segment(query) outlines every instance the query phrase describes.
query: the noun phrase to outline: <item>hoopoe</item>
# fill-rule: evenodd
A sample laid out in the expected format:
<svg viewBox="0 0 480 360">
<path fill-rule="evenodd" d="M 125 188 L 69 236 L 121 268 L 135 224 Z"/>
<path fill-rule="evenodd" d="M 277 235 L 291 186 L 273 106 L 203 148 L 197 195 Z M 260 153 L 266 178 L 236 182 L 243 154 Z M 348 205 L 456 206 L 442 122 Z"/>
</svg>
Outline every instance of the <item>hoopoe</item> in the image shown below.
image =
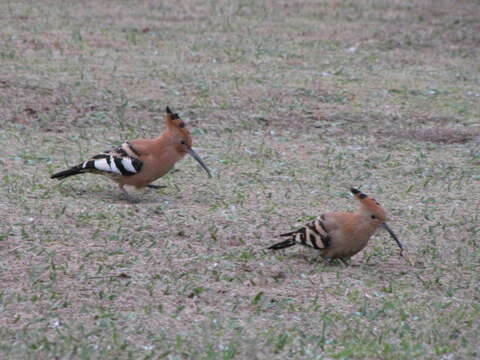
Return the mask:
<svg viewBox="0 0 480 360">
<path fill-rule="evenodd" d="M 365 248 L 370 238 L 375 232 L 377 228 L 381 227 L 388 231 L 400 248 L 400 255 L 403 256 L 403 246 L 395 234 L 385 222 L 387 218 L 385 211 L 376 200 L 368 196 L 355 188 L 351 188 L 351 191 L 360 204 L 359 210 L 355 213 L 343 212 L 336 212 L 326 213 L 321 215 L 298 230 L 279 235 L 289 237 L 289 239 L 273 245 L 268 249 L 276 250 L 283 249 L 298 244 L 300 244 L 320 251 L 320 256 L 326 259 L 340 259 L 345 263 L 348 259 Z"/>
<path fill-rule="evenodd" d="M 117 183 L 128 200 L 132 200 L 123 186 L 128 185 L 138 188 L 148 187 L 153 188 L 161 188 L 158 186 L 149 184 L 171 170 L 175 163 L 189 153 L 205 170 L 210 178 L 211 172 L 200 157 L 192 148 L 192 139 L 190 134 L 181 118 L 167 107 L 165 116 L 166 128 L 156 139 L 138 139 L 126 142 L 121 145 L 96 155 L 89 159 L 69 169 L 53 174 L 50 178 L 63 179 L 78 174 L 89 173 L 98 174 L 107 176 Z"/>
</svg>

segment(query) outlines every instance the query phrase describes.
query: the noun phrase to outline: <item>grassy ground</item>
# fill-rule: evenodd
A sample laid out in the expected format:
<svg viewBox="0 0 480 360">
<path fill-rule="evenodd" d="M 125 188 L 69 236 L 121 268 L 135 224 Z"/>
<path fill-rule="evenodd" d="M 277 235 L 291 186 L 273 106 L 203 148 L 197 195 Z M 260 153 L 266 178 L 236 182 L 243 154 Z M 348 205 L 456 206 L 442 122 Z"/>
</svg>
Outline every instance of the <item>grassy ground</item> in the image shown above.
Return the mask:
<svg viewBox="0 0 480 360">
<path fill-rule="evenodd" d="M 0 253 L 0 357 L 47 359 L 163 358 L 168 359 L 471 359 L 480 357 L 479 221 L 480 193 L 480 47 L 479 2 L 462 0 L 390 1 L 197 1 L 1 1 L 0 6 Z M 83 176 L 56 183 L 48 175 L 126 139 L 155 136 L 163 129 L 163 109 L 167 104 L 180 113 L 193 133 L 195 147 L 216 175 L 210 180 L 191 158 L 180 162 L 175 171 L 157 182 L 169 186 L 161 191 L 132 191 L 142 201 L 134 206 L 122 200 L 116 186 L 99 177 Z M 347 188 L 353 185 L 376 197 L 392 216 L 391 225 L 408 248 L 409 263 L 400 258 L 395 244 L 383 231 L 346 267 L 312 262 L 314 254 L 303 248 L 273 254 L 262 250 L 283 233 L 325 211 L 355 209 Z"/>
</svg>

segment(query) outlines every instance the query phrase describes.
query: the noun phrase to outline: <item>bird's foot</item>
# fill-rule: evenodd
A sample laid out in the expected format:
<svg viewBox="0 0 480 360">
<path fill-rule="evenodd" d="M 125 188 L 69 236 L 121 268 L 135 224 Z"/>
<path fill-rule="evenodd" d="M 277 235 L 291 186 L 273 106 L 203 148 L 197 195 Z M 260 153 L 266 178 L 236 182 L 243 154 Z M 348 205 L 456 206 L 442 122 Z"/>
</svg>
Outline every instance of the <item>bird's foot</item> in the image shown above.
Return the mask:
<svg viewBox="0 0 480 360">
<path fill-rule="evenodd" d="M 123 187 L 120 187 L 120 188 L 122 192 L 123 198 L 129 202 L 129 203 L 134 204 L 139 203 L 140 201 L 140 200 L 131 196 L 130 195 Z"/>
<path fill-rule="evenodd" d="M 339 258 L 332 261 L 339 260 L 343 267 L 347 267 L 349 264 L 349 259 Z"/>
<path fill-rule="evenodd" d="M 312 264 L 320 263 L 324 262 L 324 258 L 320 255 L 314 257 L 309 259 L 309 262 Z"/>
<path fill-rule="evenodd" d="M 129 197 L 125 199 L 131 204 L 136 204 L 140 203 L 140 199 L 129 196 Z"/>
</svg>

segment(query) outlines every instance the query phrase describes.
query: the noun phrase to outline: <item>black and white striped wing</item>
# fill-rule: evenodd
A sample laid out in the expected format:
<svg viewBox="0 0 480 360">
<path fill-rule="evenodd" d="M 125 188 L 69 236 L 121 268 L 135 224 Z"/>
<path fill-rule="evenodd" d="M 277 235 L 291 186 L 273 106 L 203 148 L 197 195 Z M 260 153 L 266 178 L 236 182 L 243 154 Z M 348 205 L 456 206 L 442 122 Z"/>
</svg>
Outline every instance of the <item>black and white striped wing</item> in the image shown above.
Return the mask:
<svg viewBox="0 0 480 360">
<path fill-rule="evenodd" d="M 295 231 L 288 233 L 283 234 L 280 236 L 292 236 L 296 243 L 309 247 L 317 249 L 324 249 L 330 246 L 331 239 L 325 226 L 324 222 L 323 215 L 311 221 L 303 227 Z"/>
<path fill-rule="evenodd" d="M 87 171 L 95 171 L 123 176 L 132 176 L 140 172 L 144 163 L 136 158 L 129 156 L 127 152 L 120 146 L 100 154 L 94 156 L 89 160 L 82 163 L 81 167 Z"/>
</svg>

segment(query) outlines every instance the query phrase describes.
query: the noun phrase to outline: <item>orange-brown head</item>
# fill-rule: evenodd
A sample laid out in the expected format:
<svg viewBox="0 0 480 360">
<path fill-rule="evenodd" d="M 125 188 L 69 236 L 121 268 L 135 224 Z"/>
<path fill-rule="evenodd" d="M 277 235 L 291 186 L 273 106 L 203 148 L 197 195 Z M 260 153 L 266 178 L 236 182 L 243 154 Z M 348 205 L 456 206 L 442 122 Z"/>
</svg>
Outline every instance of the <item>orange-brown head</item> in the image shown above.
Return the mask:
<svg viewBox="0 0 480 360">
<path fill-rule="evenodd" d="M 362 192 L 354 188 L 351 188 L 351 191 L 354 196 L 359 202 L 361 206 L 361 211 L 368 214 L 371 220 L 377 222 L 379 226 L 388 219 L 384 210 L 381 206 L 375 199 L 368 196 Z"/>
<path fill-rule="evenodd" d="M 165 119 L 167 130 L 170 134 L 170 136 L 175 137 L 178 141 L 177 147 L 178 151 L 183 153 L 187 153 L 187 148 L 190 148 L 192 145 L 192 140 L 190 132 L 188 131 L 184 122 L 177 113 L 172 112 L 170 108 L 167 105 L 166 110 Z"/>
<path fill-rule="evenodd" d="M 190 132 L 188 131 L 184 122 L 177 113 L 172 112 L 171 110 L 167 105 L 166 109 L 165 120 L 167 126 L 167 130 L 168 136 L 172 140 L 176 150 L 180 153 L 184 154 L 188 153 L 202 166 L 207 173 L 210 178 L 212 176 L 210 171 L 198 154 L 192 149 L 192 140 Z"/>
<path fill-rule="evenodd" d="M 368 196 L 362 192 L 355 188 L 351 188 L 351 191 L 354 196 L 360 203 L 361 208 L 360 209 L 361 213 L 367 216 L 370 223 L 376 227 L 380 226 L 389 232 L 389 233 L 399 246 L 401 250 L 400 254 L 402 255 L 403 246 L 395 234 L 386 223 L 387 217 L 385 210 L 381 206 L 375 199 Z"/>
</svg>

